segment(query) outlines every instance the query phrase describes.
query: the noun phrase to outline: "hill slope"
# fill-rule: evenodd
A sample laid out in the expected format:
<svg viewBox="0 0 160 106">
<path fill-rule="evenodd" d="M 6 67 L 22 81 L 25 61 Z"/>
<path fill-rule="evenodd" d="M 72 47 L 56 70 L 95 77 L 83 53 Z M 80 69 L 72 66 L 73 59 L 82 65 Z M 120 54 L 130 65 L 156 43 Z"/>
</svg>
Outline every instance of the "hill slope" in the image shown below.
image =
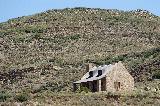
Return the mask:
<svg viewBox="0 0 160 106">
<path fill-rule="evenodd" d="M 146 11 L 141 10 L 133 11 L 126 11 L 97 9 L 83 8 L 73 8 L 75 9 L 51 10 L 30 16 L 28 16 L 12 19 L 6 22 L 0 24 L 0 79 L 6 80 L 1 86 L 5 89 L 16 87 L 18 92 L 24 89 L 30 89 L 35 92 L 35 88 L 43 90 L 51 89 L 53 91 L 71 91 L 71 82 L 80 78 L 85 72 L 84 62 L 92 62 L 97 65 L 102 64 L 110 64 L 119 61 L 123 62 L 134 77 L 136 81 L 143 81 L 150 80 L 153 78 L 159 78 L 160 76 L 159 70 L 160 64 L 160 18 Z M 4 84 L 6 83 L 11 83 L 12 85 Z M 14 90 L 9 89 L 13 92 Z"/>
</svg>

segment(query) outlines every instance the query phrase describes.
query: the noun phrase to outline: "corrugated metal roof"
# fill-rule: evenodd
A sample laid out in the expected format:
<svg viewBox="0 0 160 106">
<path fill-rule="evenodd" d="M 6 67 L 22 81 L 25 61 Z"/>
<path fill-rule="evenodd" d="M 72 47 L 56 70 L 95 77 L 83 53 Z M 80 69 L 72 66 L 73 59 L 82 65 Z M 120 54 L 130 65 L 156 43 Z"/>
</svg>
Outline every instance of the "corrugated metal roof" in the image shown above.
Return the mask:
<svg viewBox="0 0 160 106">
<path fill-rule="evenodd" d="M 81 83 L 82 82 L 94 81 L 94 80 L 97 80 L 100 79 L 106 76 L 107 73 L 111 70 L 112 70 L 113 65 L 110 64 L 110 65 L 103 65 L 104 66 L 94 67 L 89 70 L 89 72 L 88 72 L 81 78 L 82 79 L 73 83 Z M 93 77 L 91 77 L 89 78 L 89 73 L 90 71 L 93 71 Z M 98 76 L 98 70 L 102 70 L 102 75 Z M 97 77 L 98 76 L 98 77 Z"/>
</svg>

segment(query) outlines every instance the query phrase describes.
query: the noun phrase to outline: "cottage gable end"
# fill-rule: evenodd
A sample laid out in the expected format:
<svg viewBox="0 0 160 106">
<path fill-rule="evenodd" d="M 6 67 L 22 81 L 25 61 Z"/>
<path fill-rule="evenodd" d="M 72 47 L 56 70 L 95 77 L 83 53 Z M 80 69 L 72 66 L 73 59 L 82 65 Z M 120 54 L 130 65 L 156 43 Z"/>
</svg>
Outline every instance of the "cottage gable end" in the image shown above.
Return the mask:
<svg viewBox="0 0 160 106">
<path fill-rule="evenodd" d="M 121 62 L 119 62 L 115 64 L 113 68 L 106 76 L 106 89 L 109 91 L 130 91 L 134 89 L 134 79 L 129 73 L 125 67 Z"/>
</svg>

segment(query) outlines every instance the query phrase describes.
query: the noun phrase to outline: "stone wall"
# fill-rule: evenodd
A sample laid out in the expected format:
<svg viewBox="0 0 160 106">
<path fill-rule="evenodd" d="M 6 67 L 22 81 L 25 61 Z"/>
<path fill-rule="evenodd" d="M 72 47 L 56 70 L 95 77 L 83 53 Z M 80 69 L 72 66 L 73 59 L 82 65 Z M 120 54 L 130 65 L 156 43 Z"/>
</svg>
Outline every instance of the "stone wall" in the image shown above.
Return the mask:
<svg viewBox="0 0 160 106">
<path fill-rule="evenodd" d="M 112 92 L 118 91 L 115 89 L 115 82 L 120 82 L 120 88 L 117 90 L 121 92 L 125 91 L 123 92 L 128 91 L 132 91 L 134 88 L 134 79 L 129 73 L 126 68 L 125 68 L 121 62 L 117 63 L 116 63 L 112 70 L 107 74 L 106 79 L 106 90 Z"/>
</svg>

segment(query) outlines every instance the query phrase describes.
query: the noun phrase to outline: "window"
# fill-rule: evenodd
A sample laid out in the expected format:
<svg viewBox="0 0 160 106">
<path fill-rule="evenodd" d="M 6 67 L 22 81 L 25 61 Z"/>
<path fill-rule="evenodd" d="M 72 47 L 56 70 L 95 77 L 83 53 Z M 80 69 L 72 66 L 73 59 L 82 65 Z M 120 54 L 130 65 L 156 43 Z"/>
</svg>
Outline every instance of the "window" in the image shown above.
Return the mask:
<svg viewBox="0 0 160 106">
<path fill-rule="evenodd" d="M 93 71 L 90 71 L 89 73 L 89 77 L 86 79 L 93 77 Z"/>
<path fill-rule="evenodd" d="M 98 70 L 98 75 L 95 77 L 98 77 L 102 75 L 102 70 Z"/>
<path fill-rule="evenodd" d="M 119 91 L 120 87 L 120 82 L 114 82 L 114 87 L 116 91 Z"/>
</svg>

